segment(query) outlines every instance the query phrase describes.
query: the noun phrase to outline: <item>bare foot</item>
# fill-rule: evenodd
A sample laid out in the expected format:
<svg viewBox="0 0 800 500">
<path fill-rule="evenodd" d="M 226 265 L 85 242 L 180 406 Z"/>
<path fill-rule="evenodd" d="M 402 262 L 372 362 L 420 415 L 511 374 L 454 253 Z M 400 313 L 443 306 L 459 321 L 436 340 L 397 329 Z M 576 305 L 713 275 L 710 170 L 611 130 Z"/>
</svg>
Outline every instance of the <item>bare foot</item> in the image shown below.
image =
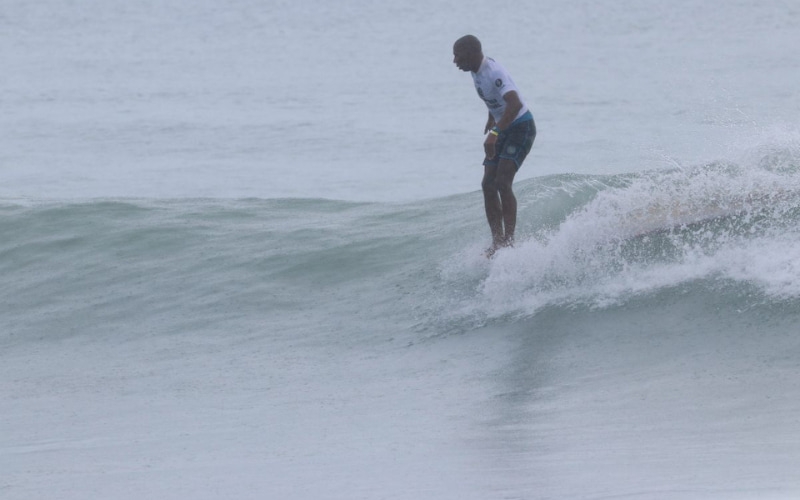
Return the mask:
<svg viewBox="0 0 800 500">
<path fill-rule="evenodd" d="M 513 247 L 513 239 L 509 239 L 493 243 L 492 246 L 485 250 L 484 253 L 487 259 L 491 259 L 495 255 L 498 250 L 502 248 Z"/>
</svg>

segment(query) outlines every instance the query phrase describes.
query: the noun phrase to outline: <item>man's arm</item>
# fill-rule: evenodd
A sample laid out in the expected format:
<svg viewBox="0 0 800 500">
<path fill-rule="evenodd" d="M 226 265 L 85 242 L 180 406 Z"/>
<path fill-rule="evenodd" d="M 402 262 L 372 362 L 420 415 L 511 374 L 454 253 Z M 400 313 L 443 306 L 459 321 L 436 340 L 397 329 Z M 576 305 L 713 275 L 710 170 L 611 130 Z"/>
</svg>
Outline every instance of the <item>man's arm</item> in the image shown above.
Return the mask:
<svg viewBox="0 0 800 500">
<path fill-rule="evenodd" d="M 519 112 L 523 108 L 518 93 L 515 91 L 510 91 L 502 96 L 506 103 L 506 108 L 502 117 L 496 124 L 497 127 L 501 132 L 506 130 L 513 122 Z"/>
<path fill-rule="evenodd" d="M 488 117 L 485 128 L 484 133 L 485 134 L 496 125 L 495 124 L 494 118 L 491 112 L 488 112 Z"/>
<path fill-rule="evenodd" d="M 506 102 L 506 108 L 502 117 L 495 125 L 500 132 L 502 132 L 509 128 L 518 113 L 522 108 L 522 104 L 516 91 L 511 91 L 503 95 L 503 98 Z M 484 143 L 484 147 L 487 158 L 494 158 L 496 154 L 495 145 L 497 138 L 496 133 L 492 132 L 487 135 Z M 487 131 L 491 128 L 487 125 Z M 491 120 L 491 112 L 490 117 Z"/>
</svg>

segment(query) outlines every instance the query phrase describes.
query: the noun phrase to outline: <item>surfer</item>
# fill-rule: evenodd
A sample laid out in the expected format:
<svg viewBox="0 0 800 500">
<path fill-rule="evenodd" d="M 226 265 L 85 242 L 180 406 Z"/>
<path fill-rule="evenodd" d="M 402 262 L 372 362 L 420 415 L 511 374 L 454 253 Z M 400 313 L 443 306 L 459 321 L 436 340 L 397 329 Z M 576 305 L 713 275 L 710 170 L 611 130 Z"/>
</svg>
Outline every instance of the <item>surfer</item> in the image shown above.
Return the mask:
<svg viewBox="0 0 800 500">
<path fill-rule="evenodd" d="M 489 112 L 484 132 L 486 136 L 484 143 L 485 157 L 483 164 L 485 168 L 482 183 L 486 214 L 493 240 L 492 245 L 486 252 L 490 258 L 499 248 L 513 245 L 516 222 L 517 204 L 512 188 L 513 179 L 533 145 L 536 133 L 535 123 L 531 113 L 525 104 L 515 84 L 505 68 L 492 59 L 483 55 L 481 43 L 474 35 L 467 35 L 458 39 L 453 46 L 454 62 L 460 70 L 471 73 L 478 94 L 486 104 Z"/>
</svg>

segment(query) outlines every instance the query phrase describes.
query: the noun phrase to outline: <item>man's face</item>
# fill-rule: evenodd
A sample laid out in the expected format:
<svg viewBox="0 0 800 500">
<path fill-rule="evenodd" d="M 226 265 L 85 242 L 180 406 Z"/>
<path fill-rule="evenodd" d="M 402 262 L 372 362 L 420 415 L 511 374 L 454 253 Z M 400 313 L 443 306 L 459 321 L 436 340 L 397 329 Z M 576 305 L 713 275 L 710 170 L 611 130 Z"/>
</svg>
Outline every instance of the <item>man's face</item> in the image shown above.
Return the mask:
<svg viewBox="0 0 800 500">
<path fill-rule="evenodd" d="M 474 53 L 463 46 L 459 45 L 455 45 L 453 51 L 454 57 L 453 61 L 458 68 L 463 71 L 474 71 Z"/>
</svg>

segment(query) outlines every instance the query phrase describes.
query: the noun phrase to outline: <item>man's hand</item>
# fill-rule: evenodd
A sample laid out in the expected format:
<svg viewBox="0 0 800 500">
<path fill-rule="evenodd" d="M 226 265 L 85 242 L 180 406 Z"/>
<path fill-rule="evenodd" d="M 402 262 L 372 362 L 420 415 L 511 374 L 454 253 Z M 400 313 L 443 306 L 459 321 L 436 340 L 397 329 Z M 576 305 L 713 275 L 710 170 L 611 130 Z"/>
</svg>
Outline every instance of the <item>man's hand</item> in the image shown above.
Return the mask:
<svg viewBox="0 0 800 500">
<path fill-rule="evenodd" d="M 487 159 L 493 159 L 496 155 L 496 144 L 498 136 L 493 133 L 489 133 L 486 138 L 484 144 L 485 153 Z"/>
</svg>

